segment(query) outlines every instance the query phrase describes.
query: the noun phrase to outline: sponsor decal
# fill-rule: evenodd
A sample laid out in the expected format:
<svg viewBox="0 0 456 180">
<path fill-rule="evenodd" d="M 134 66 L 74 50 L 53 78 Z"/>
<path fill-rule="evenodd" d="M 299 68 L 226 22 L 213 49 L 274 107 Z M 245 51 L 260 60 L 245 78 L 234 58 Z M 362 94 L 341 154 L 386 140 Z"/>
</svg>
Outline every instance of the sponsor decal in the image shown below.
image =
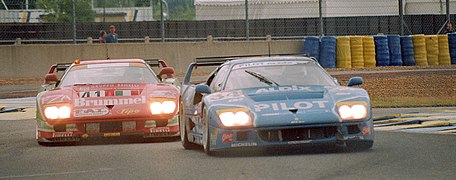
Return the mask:
<svg viewBox="0 0 456 180">
<path fill-rule="evenodd" d="M 235 142 L 237 143 L 233 143 L 232 142 L 231 147 L 248 147 L 257 146 L 257 143 L 255 142 Z"/>
<path fill-rule="evenodd" d="M 52 95 L 50 96 L 44 96 L 41 101 L 42 104 L 50 104 L 57 103 L 66 102 L 72 99 L 69 96 L 65 95 Z"/>
<path fill-rule="evenodd" d="M 295 61 L 273 61 L 271 62 L 263 62 L 247 63 L 235 65 L 233 68 L 233 70 L 245 68 L 250 67 L 254 67 L 271 66 L 284 65 L 288 65 L 305 64 L 309 62 Z"/>
<path fill-rule="evenodd" d="M 140 95 L 140 90 L 104 90 L 100 90 L 98 91 L 83 91 L 78 94 L 80 98 L 100 97 L 104 97 L 109 96 L 107 97 L 114 96 L 135 96 Z"/>
<path fill-rule="evenodd" d="M 211 139 L 211 144 L 215 146 L 217 143 L 217 133 L 218 135 L 217 129 L 213 129 L 211 132 L 210 141 Z"/>
<path fill-rule="evenodd" d="M 105 133 L 103 134 L 105 138 L 106 137 L 116 137 L 121 136 L 121 133 L 119 132 L 115 132 L 113 133 Z"/>
<path fill-rule="evenodd" d="M 107 107 L 104 107 L 100 108 L 93 108 L 75 109 L 74 112 L 74 117 L 82 117 L 97 116 L 101 116 L 109 114 L 110 111 L 109 110 Z"/>
<path fill-rule="evenodd" d="M 315 107 L 320 108 L 326 108 L 326 103 L 327 105 L 328 101 L 299 101 L 291 104 L 289 103 L 270 103 L 258 104 L 254 105 L 254 108 L 256 112 L 260 112 L 264 110 L 268 110 L 272 109 L 274 111 L 278 111 L 280 110 L 285 111 L 290 109 L 294 109 L 301 110 L 311 109 Z"/>
<path fill-rule="evenodd" d="M 242 91 L 233 91 L 229 92 L 223 92 L 212 94 L 207 96 L 207 100 L 210 101 L 218 101 L 225 100 L 229 99 L 240 98 L 244 97 L 244 93 L 243 95 Z"/>
<path fill-rule="evenodd" d="M 301 140 L 299 141 L 289 141 L 288 144 L 305 144 L 310 143 L 313 141 L 311 140 Z"/>
<path fill-rule="evenodd" d="M 152 94 L 150 94 L 151 97 L 155 97 L 170 98 L 175 98 L 177 96 L 175 92 L 171 91 L 157 90 L 158 91 L 153 91 Z"/>
<path fill-rule="evenodd" d="M 226 133 L 222 133 L 222 142 L 225 143 L 229 142 L 233 142 L 233 133 L 231 132 L 224 132 Z"/>
<path fill-rule="evenodd" d="M 121 109 L 117 110 L 117 112 L 118 114 L 127 115 L 137 114 L 141 112 L 141 110 L 137 109 L 130 109 L 126 108 L 128 109 Z"/>
<path fill-rule="evenodd" d="M 150 133 L 166 133 L 170 132 L 170 127 L 153 127 L 155 128 L 150 128 Z"/>
<path fill-rule="evenodd" d="M 297 91 L 312 91 L 311 87 L 301 86 L 291 85 L 293 86 L 287 86 L 275 87 L 265 88 L 261 88 L 256 91 L 257 94 L 262 93 L 282 92 Z"/>
<path fill-rule="evenodd" d="M 70 137 L 74 136 L 73 135 L 73 132 L 54 132 L 52 135 L 53 138 Z"/>
<path fill-rule="evenodd" d="M 127 105 L 144 104 L 146 103 L 146 99 L 145 96 L 140 96 L 142 97 L 132 98 L 126 98 L 106 99 L 102 99 L 88 100 L 83 98 L 75 99 L 74 102 L 74 106 L 76 107 L 93 106 L 97 106 L 116 105 Z"/>
</svg>

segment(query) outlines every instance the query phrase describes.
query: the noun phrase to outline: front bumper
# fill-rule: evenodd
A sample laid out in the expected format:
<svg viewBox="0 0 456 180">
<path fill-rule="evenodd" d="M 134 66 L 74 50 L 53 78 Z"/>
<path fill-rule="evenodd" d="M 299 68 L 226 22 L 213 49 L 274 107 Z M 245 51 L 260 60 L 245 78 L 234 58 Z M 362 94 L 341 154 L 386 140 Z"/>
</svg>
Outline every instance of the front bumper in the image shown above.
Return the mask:
<svg viewBox="0 0 456 180">
<path fill-rule="evenodd" d="M 326 144 L 330 143 L 339 144 L 343 144 L 348 141 L 374 141 L 374 133 L 372 120 L 369 121 L 332 124 L 306 125 L 282 127 L 257 128 L 239 129 L 224 129 L 216 127 L 210 127 L 209 131 L 210 141 L 210 148 L 214 151 L 228 148 L 251 147 L 284 146 L 288 145 L 311 144 Z"/>
<path fill-rule="evenodd" d="M 96 138 L 103 137 L 107 138 L 111 137 L 130 136 L 137 136 L 145 138 L 175 137 L 180 136 L 179 126 L 177 116 L 172 117 L 174 118 L 168 120 L 166 124 L 158 123 L 153 120 L 134 120 L 112 121 L 81 123 L 73 123 L 67 124 L 51 125 L 43 120 L 37 119 L 36 138 L 39 142 L 70 142 L 79 141 L 82 139 Z"/>
</svg>

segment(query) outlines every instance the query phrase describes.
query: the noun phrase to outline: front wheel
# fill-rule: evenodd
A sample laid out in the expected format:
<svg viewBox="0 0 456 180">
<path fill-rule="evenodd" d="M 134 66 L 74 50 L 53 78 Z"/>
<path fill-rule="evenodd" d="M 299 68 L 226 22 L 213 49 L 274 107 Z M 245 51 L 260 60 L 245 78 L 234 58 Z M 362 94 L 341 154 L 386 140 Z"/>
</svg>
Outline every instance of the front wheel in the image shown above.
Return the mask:
<svg viewBox="0 0 456 180">
<path fill-rule="evenodd" d="M 214 153 L 215 152 L 211 151 L 210 144 L 210 139 L 209 124 L 207 115 L 205 106 L 204 108 L 203 106 L 202 115 L 202 121 L 204 129 L 203 136 L 203 148 L 205 153 L 210 156 L 214 155 Z"/>
</svg>

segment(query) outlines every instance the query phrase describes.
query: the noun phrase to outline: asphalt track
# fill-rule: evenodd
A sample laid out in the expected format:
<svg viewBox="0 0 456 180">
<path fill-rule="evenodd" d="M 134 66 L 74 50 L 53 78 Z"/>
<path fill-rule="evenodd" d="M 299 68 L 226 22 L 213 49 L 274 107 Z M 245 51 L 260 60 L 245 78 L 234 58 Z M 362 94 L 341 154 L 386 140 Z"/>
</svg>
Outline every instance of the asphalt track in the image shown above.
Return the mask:
<svg viewBox="0 0 456 180">
<path fill-rule="evenodd" d="M 215 157 L 207 156 L 201 149 L 189 150 L 184 150 L 179 141 L 168 142 L 164 141 L 149 143 L 143 143 L 138 140 L 114 139 L 103 139 L 103 141 L 90 141 L 81 145 L 50 147 L 39 146 L 34 139 L 35 123 L 33 119 L 33 98 L 1 100 L 0 104 L 13 104 L 31 107 L 25 112 L 19 112 L 8 115 L 0 113 L 0 179 L 454 179 L 456 170 L 455 162 L 456 136 L 452 134 L 430 134 L 384 131 L 376 131 L 376 137 L 374 146 L 371 150 L 358 152 L 339 152 L 327 147 L 303 147 L 243 150 L 229 152 Z M 430 111 L 436 108 L 415 108 L 411 109 L 374 109 L 374 116 L 381 116 L 392 114 L 416 111 Z M 442 109 L 456 109 L 454 108 L 437 108 Z"/>
</svg>

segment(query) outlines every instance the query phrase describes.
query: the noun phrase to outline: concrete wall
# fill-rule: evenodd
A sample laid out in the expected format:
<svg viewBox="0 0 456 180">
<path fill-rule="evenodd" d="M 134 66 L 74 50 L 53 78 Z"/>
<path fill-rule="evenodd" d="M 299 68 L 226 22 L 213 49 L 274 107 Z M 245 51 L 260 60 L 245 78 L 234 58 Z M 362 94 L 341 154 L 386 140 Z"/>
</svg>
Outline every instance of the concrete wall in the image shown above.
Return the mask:
<svg viewBox="0 0 456 180">
<path fill-rule="evenodd" d="M 16 78 L 43 77 L 53 63 L 73 62 L 77 58 L 82 60 L 105 59 L 108 55 L 111 59 L 126 58 L 140 58 L 144 59 L 151 58 L 161 58 L 166 60 L 169 65 L 174 67 L 177 74 L 184 74 L 188 66 L 196 57 L 215 56 L 244 55 L 267 54 L 270 48 L 272 54 L 278 54 L 297 53 L 301 51 L 304 42 L 297 40 L 288 40 L 286 41 L 233 41 L 183 42 L 149 43 L 142 43 L 100 44 L 55 45 L 20 45 L 0 46 L 0 78 Z"/>
</svg>

